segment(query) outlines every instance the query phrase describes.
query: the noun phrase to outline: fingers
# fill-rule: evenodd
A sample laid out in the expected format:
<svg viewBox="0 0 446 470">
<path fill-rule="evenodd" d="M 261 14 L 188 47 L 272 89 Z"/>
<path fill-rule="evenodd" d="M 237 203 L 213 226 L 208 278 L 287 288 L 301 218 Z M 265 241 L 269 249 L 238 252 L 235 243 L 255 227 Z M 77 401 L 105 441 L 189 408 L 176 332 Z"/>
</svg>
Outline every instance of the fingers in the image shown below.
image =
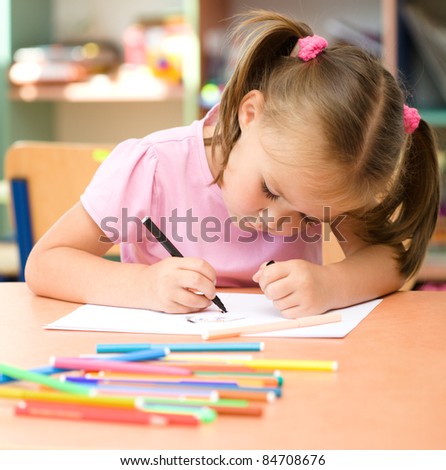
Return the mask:
<svg viewBox="0 0 446 470">
<path fill-rule="evenodd" d="M 180 289 L 176 297 L 175 306 L 174 313 L 190 313 L 200 311 L 205 309 L 209 307 L 212 303 L 208 298 L 201 294 L 185 289 Z"/>
<path fill-rule="evenodd" d="M 209 307 L 213 302 L 200 293 L 184 288 L 177 287 L 175 290 L 169 290 L 168 294 L 160 300 L 160 306 L 159 310 L 168 313 L 179 313 L 177 314 L 191 313 L 201 311 Z"/>
<path fill-rule="evenodd" d="M 306 269 L 310 265 L 304 266 L 295 261 L 294 262 L 264 263 L 253 277 L 259 284 L 266 297 L 272 301 L 274 306 L 280 311 L 282 316 L 289 319 L 320 313 L 317 296 L 314 287 L 314 279 L 308 276 Z"/>
<path fill-rule="evenodd" d="M 289 272 L 284 265 L 284 263 L 276 263 L 268 265 L 265 262 L 260 268 L 258 272 L 253 276 L 253 280 L 259 283 L 259 285 L 267 297 L 273 300 L 277 300 L 290 294 L 291 290 L 285 286 L 288 285 L 277 281 L 280 281 L 288 276 Z"/>
<path fill-rule="evenodd" d="M 287 318 L 294 318 L 298 315 L 294 311 L 296 304 L 292 297 L 294 290 L 291 283 L 283 281 L 288 277 L 288 273 L 283 268 L 281 264 L 265 263 L 260 268 L 258 272 L 254 275 L 253 280 L 256 278 L 259 285 L 267 298 L 273 301 L 273 305 L 279 310 L 280 310 L 282 315 Z M 291 307 L 292 311 L 288 311 Z"/>
<path fill-rule="evenodd" d="M 216 274 L 214 269 L 206 261 L 196 258 L 169 258 L 157 263 L 160 267 L 163 265 L 163 275 L 156 278 L 161 284 L 158 293 L 162 307 L 162 311 L 169 313 L 188 313 L 200 311 L 208 307 L 212 304 L 211 300 L 215 297 L 216 293 L 215 282 L 216 284 Z"/>
<path fill-rule="evenodd" d="M 181 266 L 178 275 L 178 281 L 181 287 L 194 291 L 201 292 L 207 299 L 212 300 L 216 295 L 216 274 L 214 269 L 204 260 L 195 258 L 184 258 L 184 262 Z"/>
<path fill-rule="evenodd" d="M 258 271 L 254 274 L 252 278 L 254 281 L 255 282 L 259 282 L 259 280 L 261 277 L 263 273 L 265 268 L 270 265 L 275 263 L 275 261 L 274 260 L 270 260 L 270 261 L 263 263 L 260 267 Z"/>
<path fill-rule="evenodd" d="M 299 300 L 295 297 L 297 296 L 290 295 L 278 300 L 274 300 L 273 303 L 274 307 L 278 309 L 281 313 L 284 318 L 293 319 L 304 316 L 304 313 L 301 305 L 299 305 Z"/>
</svg>

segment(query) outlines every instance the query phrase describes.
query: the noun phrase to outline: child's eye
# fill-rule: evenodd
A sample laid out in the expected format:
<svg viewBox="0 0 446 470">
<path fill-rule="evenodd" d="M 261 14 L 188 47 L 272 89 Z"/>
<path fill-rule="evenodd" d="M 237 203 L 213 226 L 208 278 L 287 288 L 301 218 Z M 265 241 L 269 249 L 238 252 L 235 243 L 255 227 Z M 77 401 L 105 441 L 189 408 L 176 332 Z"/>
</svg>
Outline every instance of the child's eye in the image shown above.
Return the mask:
<svg viewBox="0 0 446 470">
<path fill-rule="evenodd" d="M 262 190 L 265 195 L 268 199 L 275 200 L 279 198 L 279 196 L 275 194 L 272 193 L 267 186 L 264 180 L 262 183 Z"/>
<path fill-rule="evenodd" d="M 315 217 L 312 217 L 302 213 L 299 214 L 302 216 L 302 220 L 305 224 L 314 226 L 315 225 L 321 224 L 321 220 Z"/>
</svg>

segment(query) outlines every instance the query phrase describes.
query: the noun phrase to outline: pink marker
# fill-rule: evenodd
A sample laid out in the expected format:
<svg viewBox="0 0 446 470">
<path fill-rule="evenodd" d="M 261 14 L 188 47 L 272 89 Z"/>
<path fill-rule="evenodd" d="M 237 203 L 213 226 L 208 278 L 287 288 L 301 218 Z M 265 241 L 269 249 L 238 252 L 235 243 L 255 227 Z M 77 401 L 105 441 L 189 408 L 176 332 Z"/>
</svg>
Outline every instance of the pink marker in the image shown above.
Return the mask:
<svg viewBox="0 0 446 470">
<path fill-rule="evenodd" d="M 192 375 L 192 371 L 185 367 L 181 367 L 165 365 L 157 365 L 110 360 L 102 360 L 62 357 L 50 357 L 50 363 L 55 367 L 74 370 L 95 371 L 111 371 L 141 374 L 176 375 L 187 376 Z"/>
</svg>

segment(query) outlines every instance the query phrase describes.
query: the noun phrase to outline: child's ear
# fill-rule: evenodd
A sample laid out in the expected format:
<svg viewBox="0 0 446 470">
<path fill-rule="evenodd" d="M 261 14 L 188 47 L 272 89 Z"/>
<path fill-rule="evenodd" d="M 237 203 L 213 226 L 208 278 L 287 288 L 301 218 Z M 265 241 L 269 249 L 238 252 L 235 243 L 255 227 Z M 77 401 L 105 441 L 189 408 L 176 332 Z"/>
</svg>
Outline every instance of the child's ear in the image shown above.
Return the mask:
<svg viewBox="0 0 446 470">
<path fill-rule="evenodd" d="M 243 132 L 254 120 L 259 118 L 262 112 L 264 104 L 264 97 L 262 93 L 258 90 L 250 90 L 243 98 L 240 104 L 238 113 L 239 123 L 240 128 Z"/>
</svg>

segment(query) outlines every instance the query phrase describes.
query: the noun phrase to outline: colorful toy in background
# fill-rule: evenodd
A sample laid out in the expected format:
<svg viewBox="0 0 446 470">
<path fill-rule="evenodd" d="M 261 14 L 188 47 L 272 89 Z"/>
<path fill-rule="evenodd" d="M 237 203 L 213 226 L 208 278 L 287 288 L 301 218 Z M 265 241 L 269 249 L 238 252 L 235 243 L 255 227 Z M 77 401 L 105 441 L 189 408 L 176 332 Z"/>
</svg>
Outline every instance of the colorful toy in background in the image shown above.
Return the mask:
<svg viewBox="0 0 446 470">
<path fill-rule="evenodd" d="M 98 74 L 111 74 L 115 78 L 123 73 L 136 72 L 147 80 L 147 76 L 177 85 L 183 82 L 183 68 L 193 49 L 194 35 L 190 26 L 182 17 L 173 17 L 158 21 L 142 21 L 128 27 L 123 33 L 123 56 L 115 44 L 103 41 L 70 42 L 38 45 L 18 49 L 14 55 L 14 60 L 9 71 L 10 82 L 17 86 L 38 83 L 55 84 L 85 81 Z"/>
<path fill-rule="evenodd" d="M 189 24 L 184 21 L 182 17 L 172 17 L 160 22 L 148 21 L 142 21 L 127 28 L 123 35 L 124 51 L 124 60 L 126 64 L 141 65 L 146 65 L 155 77 L 165 80 L 171 83 L 178 84 L 182 82 L 183 72 L 183 65 L 186 63 L 188 55 L 191 51 L 193 39 L 193 33 Z"/>
<path fill-rule="evenodd" d="M 204 85 L 201 90 L 200 95 L 200 105 L 205 109 L 209 109 L 219 102 L 225 85 L 219 85 L 215 83 L 209 82 Z"/>
</svg>

